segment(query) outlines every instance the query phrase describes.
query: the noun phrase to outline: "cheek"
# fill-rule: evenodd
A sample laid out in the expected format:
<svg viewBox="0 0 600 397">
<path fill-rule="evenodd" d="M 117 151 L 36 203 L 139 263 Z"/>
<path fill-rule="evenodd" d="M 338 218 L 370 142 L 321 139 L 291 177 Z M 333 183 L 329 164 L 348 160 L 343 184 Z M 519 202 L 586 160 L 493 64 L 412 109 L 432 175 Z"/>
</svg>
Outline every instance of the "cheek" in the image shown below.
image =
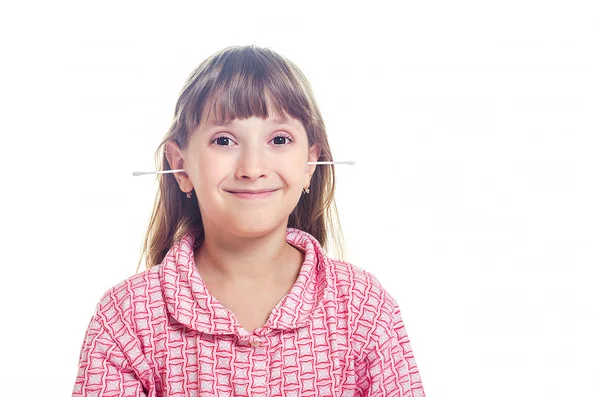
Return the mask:
<svg viewBox="0 0 600 397">
<path fill-rule="evenodd" d="M 198 179 L 200 179 L 200 182 L 205 181 L 213 181 L 218 179 L 231 168 L 231 164 L 227 159 L 220 156 L 203 155 L 199 159 L 197 163 L 197 167 Z"/>
<path fill-rule="evenodd" d="M 302 185 L 304 184 L 304 170 L 303 166 L 298 166 L 292 167 L 283 170 L 281 174 L 285 182 L 288 186 L 288 189 L 302 189 Z"/>
</svg>

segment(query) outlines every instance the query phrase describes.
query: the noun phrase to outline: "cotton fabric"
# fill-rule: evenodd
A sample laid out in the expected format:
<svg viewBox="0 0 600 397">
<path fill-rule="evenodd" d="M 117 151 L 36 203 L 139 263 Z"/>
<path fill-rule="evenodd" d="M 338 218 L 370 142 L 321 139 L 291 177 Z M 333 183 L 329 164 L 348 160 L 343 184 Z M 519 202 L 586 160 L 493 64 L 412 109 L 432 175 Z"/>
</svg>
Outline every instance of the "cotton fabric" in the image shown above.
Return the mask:
<svg viewBox="0 0 600 397">
<path fill-rule="evenodd" d="M 327 257 L 318 241 L 310 233 L 288 227 L 285 241 L 304 252 L 304 260 L 297 280 L 288 293 L 273 309 L 265 325 L 251 332 L 241 328 L 234 314 L 212 297 L 196 268 L 194 254 L 198 229 L 192 229 L 173 245 L 161 264 L 129 278 L 107 291 L 100 301 L 88 327 L 81 352 L 73 396 L 129 396 L 133 397 L 200 396 L 425 396 L 416 363 L 397 303 L 372 274 L 350 263 Z"/>
</svg>

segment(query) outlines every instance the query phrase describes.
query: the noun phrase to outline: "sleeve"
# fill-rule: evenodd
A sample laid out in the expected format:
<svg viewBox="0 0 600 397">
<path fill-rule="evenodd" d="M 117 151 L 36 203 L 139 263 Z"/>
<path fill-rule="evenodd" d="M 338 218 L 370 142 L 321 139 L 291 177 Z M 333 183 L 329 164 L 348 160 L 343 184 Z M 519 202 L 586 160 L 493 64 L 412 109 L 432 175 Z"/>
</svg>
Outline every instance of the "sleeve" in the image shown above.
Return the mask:
<svg viewBox="0 0 600 397">
<path fill-rule="evenodd" d="M 80 353 L 79 368 L 73 391 L 72 396 L 84 396 L 88 397 L 95 396 L 147 397 L 141 382 L 138 378 L 135 371 L 129 363 L 126 355 L 113 337 L 102 324 L 100 317 L 97 313 L 90 321 Z"/>
<path fill-rule="evenodd" d="M 371 347 L 356 365 L 357 389 L 355 396 L 366 397 L 424 397 L 425 395 L 416 363 L 398 306 L 396 304 L 393 309 L 389 324 L 379 330 L 378 340 L 374 341 Z"/>
</svg>

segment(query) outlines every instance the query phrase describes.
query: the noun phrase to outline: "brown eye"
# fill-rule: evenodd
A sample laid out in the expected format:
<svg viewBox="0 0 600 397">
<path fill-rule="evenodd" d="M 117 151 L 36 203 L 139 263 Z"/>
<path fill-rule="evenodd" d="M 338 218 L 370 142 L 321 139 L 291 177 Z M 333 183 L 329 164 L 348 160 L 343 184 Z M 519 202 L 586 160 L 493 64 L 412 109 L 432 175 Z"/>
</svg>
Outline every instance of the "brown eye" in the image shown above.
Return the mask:
<svg viewBox="0 0 600 397">
<path fill-rule="evenodd" d="M 286 139 L 290 141 L 290 143 L 293 142 L 292 140 L 289 136 L 285 135 L 279 135 L 272 139 L 275 142 L 276 146 L 281 146 L 286 145 Z"/>
<path fill-rule="evenodd" d="M 231 139 L 227 137 L 221 136 L 223 137 L 218 137 L 214 139 L 211 143 L 218 142 L 222 143 L 221 144 L 217 143 L 217 146 L 231 146 L 227 143 L 231 141 Z"/>
</svg>

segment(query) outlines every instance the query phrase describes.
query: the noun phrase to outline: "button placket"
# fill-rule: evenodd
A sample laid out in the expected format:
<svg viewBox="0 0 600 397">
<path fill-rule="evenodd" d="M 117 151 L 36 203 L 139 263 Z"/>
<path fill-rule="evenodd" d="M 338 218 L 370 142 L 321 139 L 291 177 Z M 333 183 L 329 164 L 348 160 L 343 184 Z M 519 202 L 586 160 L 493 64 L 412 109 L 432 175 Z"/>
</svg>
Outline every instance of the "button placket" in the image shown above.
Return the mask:
<svg viewBox="0 0 600 397">
<path fill-rule="evenodd" d="M 251 346 L 255 347 L 259 347 L 262 346 L 261 337 L 256 335 L 252 335 L 250 338 L 249 342 Z"/>
<path fill-rule="evenodd" d="M 266 328 L 261 327 L 248 335 L 248 343 L 253 347 L 260 347 L 265 346 L 265 344 L 263 340 L 265 337 L 265 335 L 270 331 Z"/>
</svg>

